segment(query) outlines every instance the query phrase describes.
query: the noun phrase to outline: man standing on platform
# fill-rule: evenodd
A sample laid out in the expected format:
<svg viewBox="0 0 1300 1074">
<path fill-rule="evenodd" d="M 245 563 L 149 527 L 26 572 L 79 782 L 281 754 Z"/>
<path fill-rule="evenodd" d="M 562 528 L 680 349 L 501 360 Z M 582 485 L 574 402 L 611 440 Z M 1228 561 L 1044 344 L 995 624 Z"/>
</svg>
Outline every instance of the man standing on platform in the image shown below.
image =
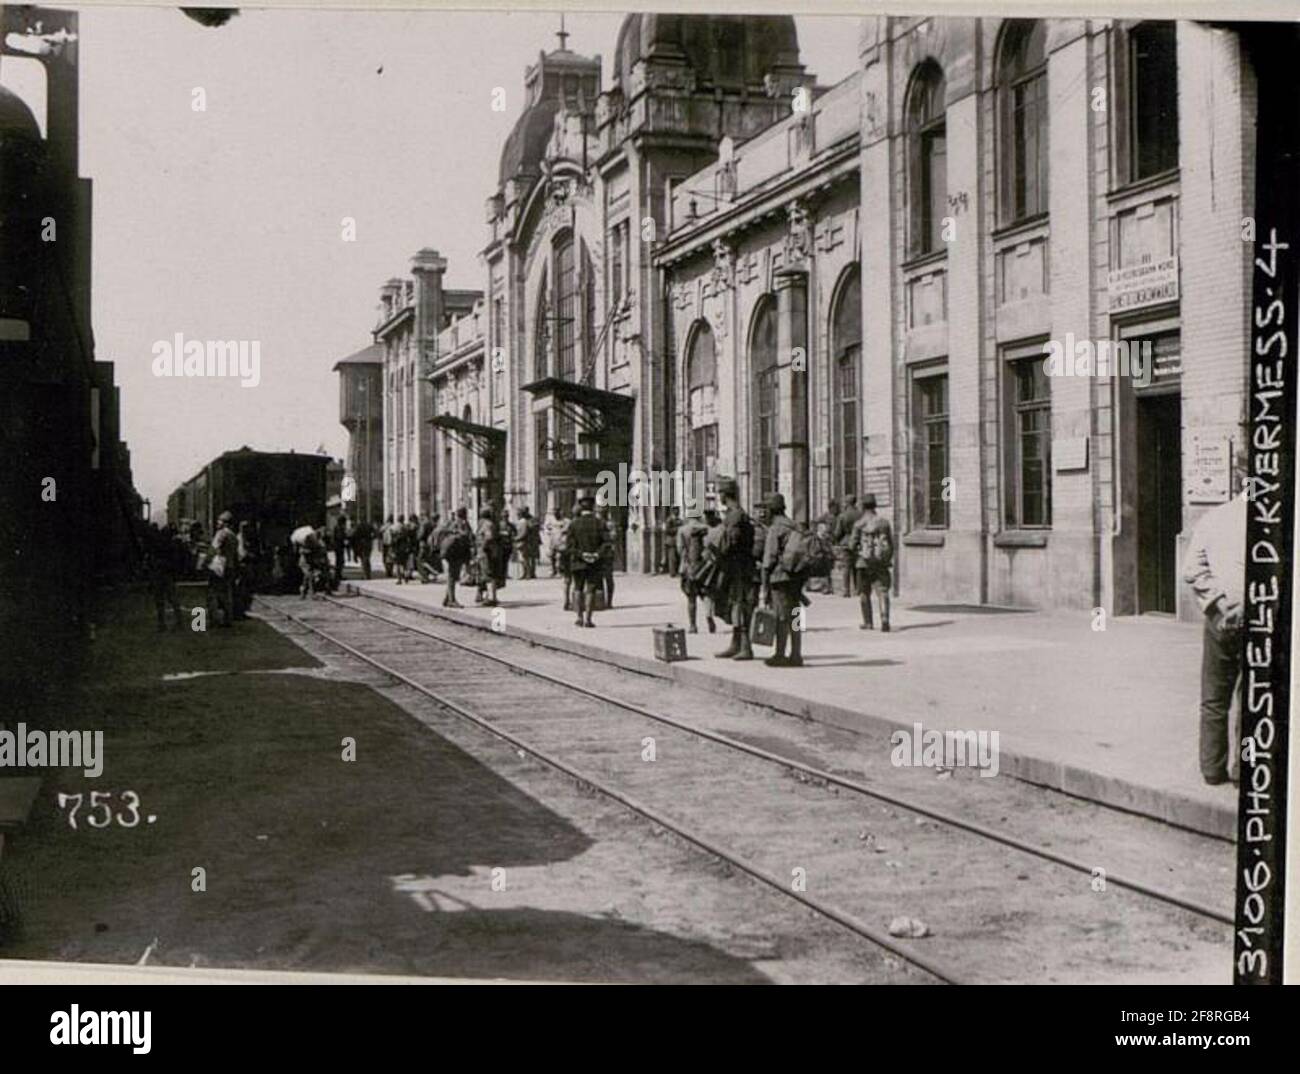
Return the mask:
<svg viewBox="0 0 1300 1074">
<path fill-rule="evenodd" d="M 890 569 L 894 550 L 892 530 L 889 522 L 876 514 L 876 499 L 871 493 L 862 497 L 862 513 L 851 530 L 850 553 L 857 558 L 856 582 L 859 594 L 862 617 L 861 629 L 873 630 L 872 601 L 873 591 L 879 603 L 882 632 L 890 632 L 890 589 L 892 582 Z"/>
<path fill-rule="evenodd" d="M 770 493 L 765 502 L 770 516 L 763 560 L 764 601 L 771 603 L 776 621 L 775 653 L 764 661 L 770 667 L 802 667 L 803 663 L 801 654 L 802 632 L 794 622 L 795 613 L 803 604 L 803 575 L 793 568 L 785 554 L 790 540 L 798 535 L 795 525 L 785 513 L 786 506 L 782 493 Z M 785 656 L 788 642 L 789 656 Z"/>
<path fill-rule="evenodd" d="M 677 535 L 682 523 L 679 506 L 672 506 L 663 524 L 664 557 L 662 564 L 663 570 L 671 577 L 677 577 L 680 563 L 677 539 Z"/>
<path fill-rule="evenodd" d="M 527 506 L 521 506 L 518 511 L 519 526 L 521 545 L 522 577 L 527 580 L 536 579 L 536 569 L 541 543 L 540 527 Z"/>
<path fill-rule="evenodd" d="M 595 627 L 592 616 L 596 590 L 603 585 L 606 533 L 604 525 L 594 514 L 595 500 L 594 495 L 585 495 L 579 501 L 579 512 L 569 525 L 565 535 L 565 547 L 568 563 L 568 571 L 572 584 L 572 598 L 576 611 L 576 625 L 580 627 Z"/>
<path fill-rule="evenodd" d="M 754 568 L 753 550 L 754 528 L 751 520 L 739 504 L 739 488 L 733 479 L 720 482 L 719 495 L 725 508 L 719 543 L 719 584 L 715 591 L 720 605 L 729 611 L 724 617 L 732 624 L 732 639 L 728 648 L 716 655 L 721 659 L 752 660 L 753 656 L 749 634 Z"/>
<path fill-rule="evenodd" d="M 1219 785 L 1231 779 L 1230 755 L 1237 751 L 1229 743 L 1229 708 L 1241 676 L 1246 564 L 1247 495 L 1243 494 L 1206 512 L 1194 527 L 1184 563 L 1184 579 L 1192 588 L 1204 616 L 1201 672 L 1199 758 L 1202 777 L 1207 785 Z"/>
<path fill-rule="evenodd" d="M 856 497 L 850 496 L 845 499 L 843 509 L 836 518 L 832 527 L 831 536 L 835 549 L 836 561 L 843 567 L 843 596 L 852 597 L 855 585 L 856 553 L 854 527 L 863 513 Z"/>
</svg>

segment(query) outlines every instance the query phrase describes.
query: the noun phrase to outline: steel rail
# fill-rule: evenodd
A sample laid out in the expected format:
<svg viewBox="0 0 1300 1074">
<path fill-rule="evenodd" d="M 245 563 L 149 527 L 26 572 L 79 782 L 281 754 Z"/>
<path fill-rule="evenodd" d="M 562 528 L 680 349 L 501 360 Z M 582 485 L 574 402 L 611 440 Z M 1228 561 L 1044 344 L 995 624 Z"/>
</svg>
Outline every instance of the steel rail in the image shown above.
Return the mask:
<svg viewBox="0 0 1300 1074">
<path fill-rule="evenodd" d="M 478 715 L 313 624 L 258 597 L 257 602 L 387 675 L 422 694 L 466 720 L 582 784 L 590 787 L 776 891 L 949 984 L 959 983 L 956 976 L 937 962 L 902 946 L 886 933 L 806 893 L 791 890 L 783 880 L 747 862 L 705 837 L 621 791 L 611 787 Z"/>
<path fill-rule="evenodd" d="M 696 727 L 628 701 L 619 700 L 536 669 L 521 667 L 498 655 L 353 605 L 351 600 L 343 602 L 327 596 L 326 600 L 383 622 L 496 662 L 522 674 L 527 674 L 697 736 L 892 805 L 1092 877 L 1096 866 L 1019 839 L 984 825 L 867 786 L 859 782 L 706 729 Z M 1232 915 L 1152 885 L 1106 870 L 1106 882 L 1232 927 L 1236 925 Z M 411 614 L 442 619 L 435 612 L 423 612 L 404 605 L 394 604 Z M 361 593 L 361 598 L 390 603 L 381 597 Z"/>
</svg>

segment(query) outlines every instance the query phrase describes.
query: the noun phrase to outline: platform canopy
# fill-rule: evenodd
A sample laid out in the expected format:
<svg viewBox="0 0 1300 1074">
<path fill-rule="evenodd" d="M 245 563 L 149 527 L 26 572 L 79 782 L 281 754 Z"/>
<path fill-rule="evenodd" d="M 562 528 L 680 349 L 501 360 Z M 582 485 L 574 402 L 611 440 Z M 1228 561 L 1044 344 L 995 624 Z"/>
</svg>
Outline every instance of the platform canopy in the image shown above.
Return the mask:
<svg viewBox="0 0 1300 1074">
<path fill-rule="evenodd" d="M 578 382 L 556 377 L 547 377 L 524 385 L 522 390 L 531 393 L 536 403 L 548 404 L 564 416 L 572 420 L 584 436 L 598 442 L 608 438 L 612 434 L 626 434 L 636 402 L 632 396 L 600 389 Z"/>
<path fill-rule="evenodd" d="M 486 460 L 498 459 L 502 457 L 507 437 L 505 430 L 483 425 L 457 418 L 450 414 L 444 414 L 428 419 L 430 425 L 447 433 L 452 439 L 475 455 Z"/>
</svg>

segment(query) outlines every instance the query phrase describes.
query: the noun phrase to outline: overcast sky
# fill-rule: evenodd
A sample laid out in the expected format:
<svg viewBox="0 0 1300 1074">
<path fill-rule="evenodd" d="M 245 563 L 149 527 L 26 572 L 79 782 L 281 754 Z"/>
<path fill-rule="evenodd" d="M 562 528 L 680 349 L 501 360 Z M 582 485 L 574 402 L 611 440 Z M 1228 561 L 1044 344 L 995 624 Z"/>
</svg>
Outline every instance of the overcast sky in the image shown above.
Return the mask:
<svg viewBox="0 0 1300 1074">
<path fill-rule="evenodd" d="M 84 9 L 81 16 L 82 174 L 94 180 L 94 326 L 98 359 L 115 361 L 137 487 L 160 509 L 170 491 L 213 456 L 245 444 L 258 449 L 344 452 L 346 433 L 338 423 L 337 359 L 369 343 L 380 283 L 405 273 L 411 253 L 428 244 L 449 257 L 448 286 L 482 288 L 478 252 L 485 242 L 484 201 L 494 190 L 500 147 L 520 111 L 525 66 L 556 45 L 557 15 L 475 13 L 246 11 L 221 29 L 205 29 L 173 9 Z M 186 338 L 261 341 L 260 385 L 152 376 L 152 345 L 182 332 Z M 824 85 L 850 74 L 856 62 L 858 19 L 801 17 L 797 20 L 803 61 Z M 566 17 L 570 49 L 601 56 L 607 80 L 621 15 L 574 15 Z M 18 67 L 6 61 L 0 79 L 31 98 Z M 506 112 L 490 110 L 492 89 L 506 88 Z M 342 218 L 356 219 L 356 242 L 342 242 Z M 205 91 L 206 112 L 192 109 L 195 88 Z"/>
</svg>

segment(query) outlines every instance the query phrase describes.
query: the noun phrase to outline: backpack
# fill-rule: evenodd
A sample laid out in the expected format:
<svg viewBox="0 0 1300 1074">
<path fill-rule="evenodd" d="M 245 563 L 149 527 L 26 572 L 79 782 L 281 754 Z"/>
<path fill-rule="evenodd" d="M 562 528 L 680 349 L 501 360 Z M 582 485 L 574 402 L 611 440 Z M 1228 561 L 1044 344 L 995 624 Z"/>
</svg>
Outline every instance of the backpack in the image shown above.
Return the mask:
<svg viewBox="0 0 1300 1074">
<path fill-rule="evenodd" d="M 860 561 L 865 564 L 878 565 L 887 567 L 892 563 L 893 546 L 888 529 L 882 527 L 874 530 L 863 530 L 860 540 L 858 552 Z"/>
<path fill-rule="evenodd" d="M 826 574 L 834 564 L 834 551 L 830 541 L 814 533 L 807 533 L 797 530 L 792 530 L 784 545 L 780 561 L 781 568 L 792 576 L 809 576 L 816 577 Z"/>
</svg>

